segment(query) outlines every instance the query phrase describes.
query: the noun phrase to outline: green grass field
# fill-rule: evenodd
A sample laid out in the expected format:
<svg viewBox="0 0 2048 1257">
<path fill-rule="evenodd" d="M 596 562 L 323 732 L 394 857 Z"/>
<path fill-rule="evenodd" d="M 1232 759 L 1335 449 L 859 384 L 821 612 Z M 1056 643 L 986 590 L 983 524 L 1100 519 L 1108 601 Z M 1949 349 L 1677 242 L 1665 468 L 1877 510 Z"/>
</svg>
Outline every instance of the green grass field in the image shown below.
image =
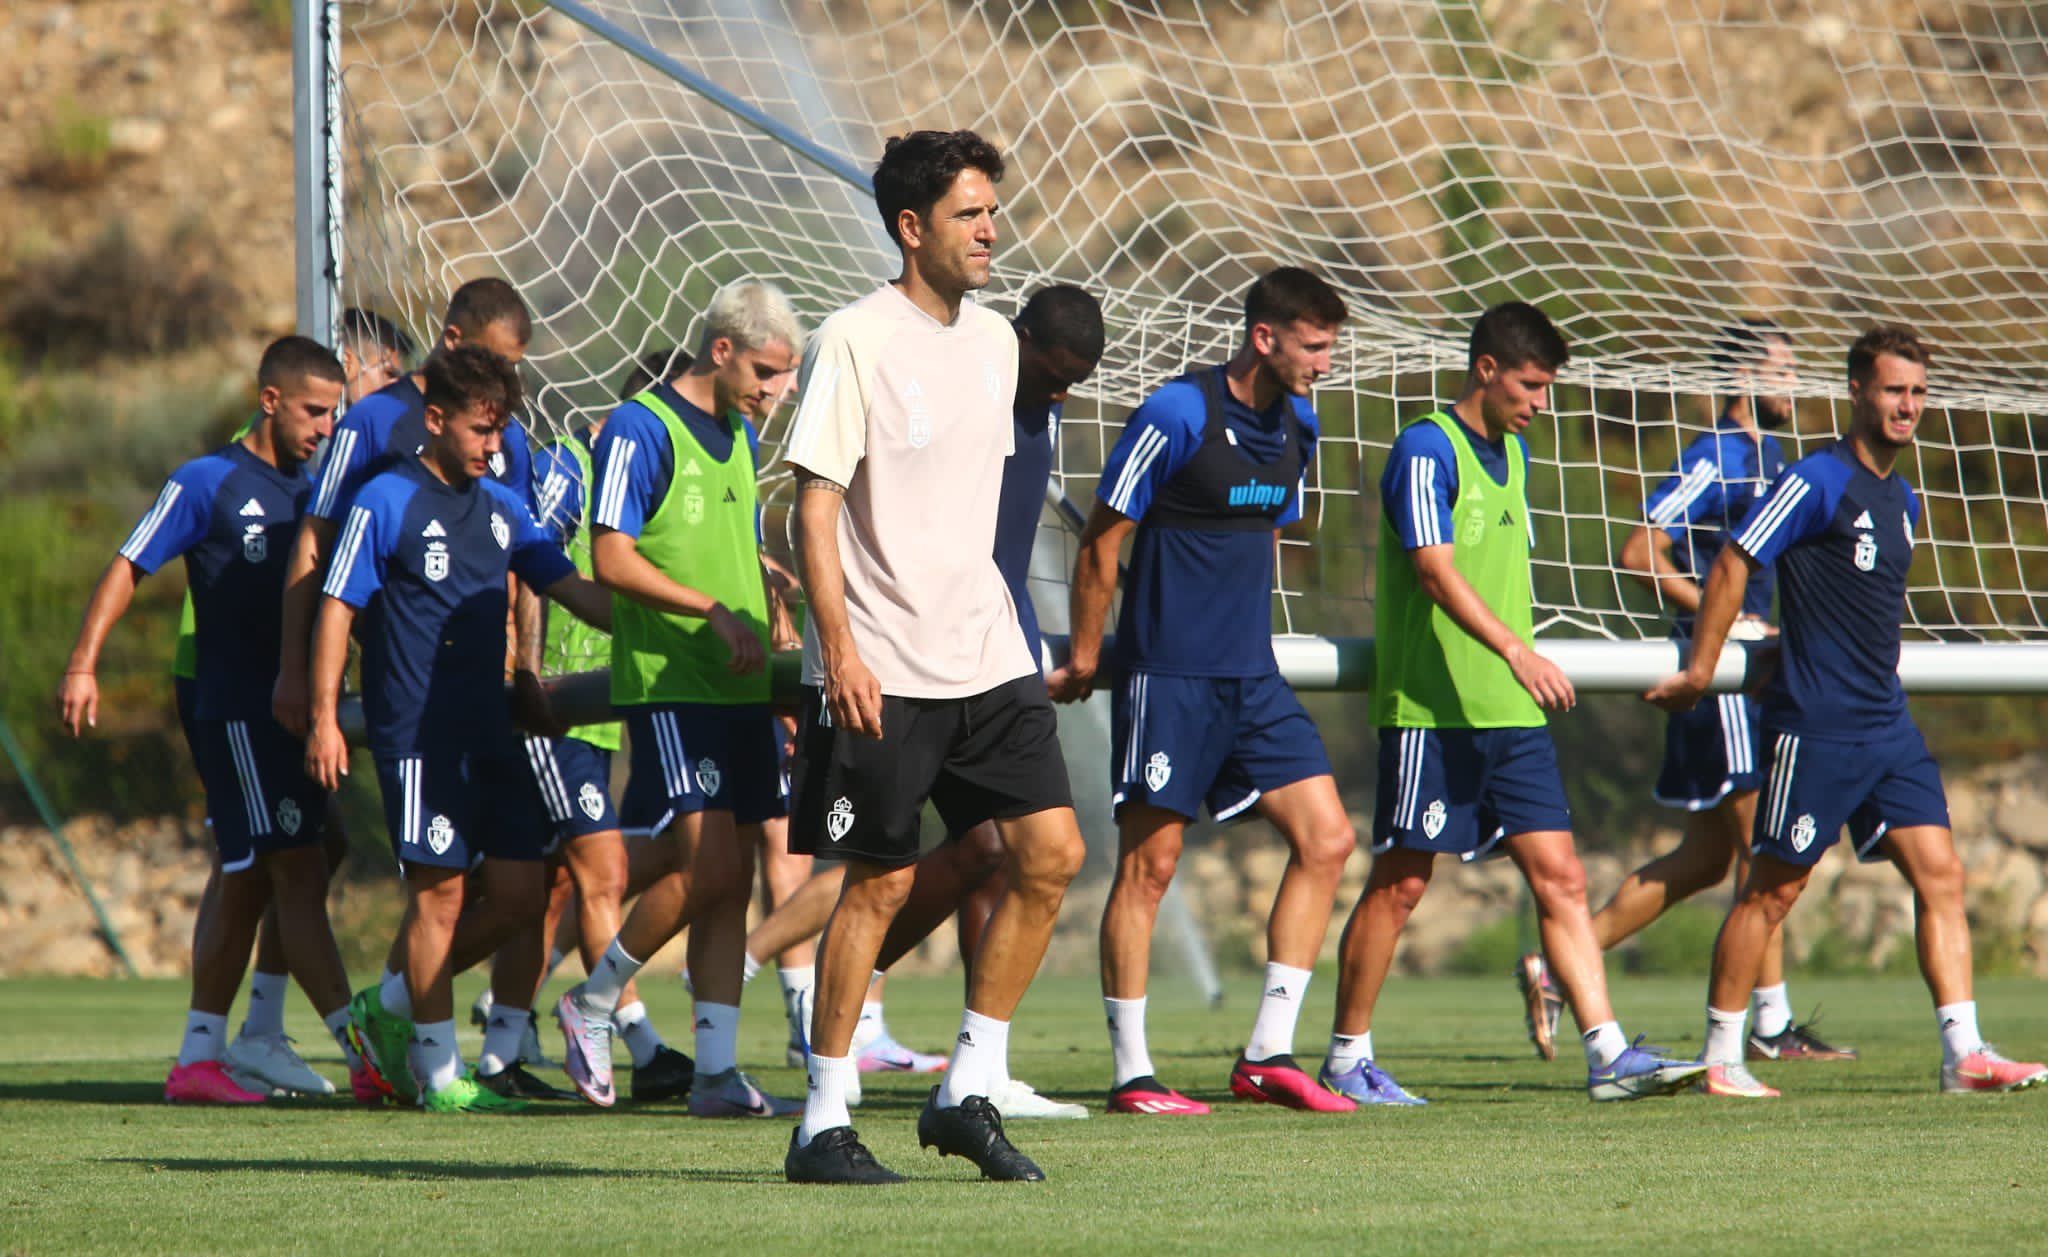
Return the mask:
<svg viewBox="0 0 2048 1257">
<path fill-rule="evenodd" d="M 8 1251 L 532 1251 L 840 1251 L 978 1253 L 1631 1250 L 2026 1250 L 2042 1242 L 2048 1198 L 2048 1093 L 1946 1098 L 1933 1090 L 1937 1053 L 1925 991 L 1910 979 L 1797 981 L 1796 997 L 1825 1002 L 1828 1033 L 1864 1050 L 1858 1064 L 1759 1067 L 1789 1097 L 1772 1105 L 1680 1099 L 1591 1106 L 1577 1059 L 1542 1064 L 1526 1047 L 1510 982 L 1478 979 L 1396 980 L 1375 1031 L 1382 1059 L 1430 1108 L 1313 1117 L 1228 1101 L 1222 1086 L 1249 1015 L 1254 979 L 1238 978 L 1225 1009 L 1205 1009 L 1185 985 L 1155 986 L 1151 1035 L 1161 1076 L 1220 1107 L 1210 1119 L 1013 1123 L 1012 1136 L 1048 1170 L 1047 1185 L 983 1185 L 966 1164 L 919 1151 L 913 1121 L 929 1080 L 869 1077 L 857 1124 L 869 1146 L 916 1182 L 889 1190 L 793 1188 L 779 1177 L 788 1123 L 694 1121 L 673 1108 L 550 1106 L 514 1117 L 429 1118 L 414 1112 L 357 1110 L 345 1101 L 278 1103 L 256 1112 L 170 1108 L 158 1100 L 185 993 L 176 982 L 0 982 L 0 1244 Z M 1043 1090 L 1100 1101 L 1108 1057 L 1092 981 L 1043 980 L 1024 1007 L 1012 1045 L 1015 1072 Z M 1687 1054 L 1697 1050 L 1701 981 L 1621 980 L 1615 994 L 1627 1027 Z M 1987 1031 L 2029 1059 L 2048 1049 L 2048 986 L 2000 979 L 1981 986 Z M 946 1042 L 957 1019 L 957 983 L 939 979 L 894 984 L 889 1019 L 900 1038 L 930 1048 Z M 752 1062 L 781 1062 L 782 1018 L 772 978 L 750 989 L 742 1051 Z M 339 1080 L 340 1064 L 302 1004 L 291 1026 L 312 1060 Z M 688 997 L 664 980 L 646 996 L 659 1024 L 684 1033 Z M 1323 974 L 1303 1018 L 1303 1057 L 1320 1048 L 1332 994 Z M 801 1076 L 778 1066 L 754 1071 L 773 1089 L 795 1094 Z"/>
</svg>

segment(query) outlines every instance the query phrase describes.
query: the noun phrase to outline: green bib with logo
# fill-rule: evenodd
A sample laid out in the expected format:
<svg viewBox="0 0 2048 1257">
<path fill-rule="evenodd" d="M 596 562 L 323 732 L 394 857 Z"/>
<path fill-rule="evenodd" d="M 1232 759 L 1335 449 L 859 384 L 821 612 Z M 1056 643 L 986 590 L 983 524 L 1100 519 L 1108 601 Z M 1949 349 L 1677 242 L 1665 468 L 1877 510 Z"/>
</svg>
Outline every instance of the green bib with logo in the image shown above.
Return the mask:
<svg viewBox="0 0 2048 1257">
<path fill-rule="evenodd" d="M 756 533 L 757 498 L 754 460 L 742 422 L 729 418 L 732 450 L 723 463 L 711 457 L 682 420 L 651 390 L 633 398 L 663 422 L 673 450 L 673 471 L 667 492 L 646 520 L 636 545 L 640 554 L 675 582 L 715 599 L 747 625 L 767 648 L 768 614 Z M 729 671 L 730 651 L 705 619 L 657 611 L 616 595 L 613 600 L 612 697 L 615 704 L 682 702 L 731 705 L 767 703 L 771 695 L 768 669 L 743 677 Z"/>
<path fill-rule="evenodd" d="M 611 639 L 608 633 L 589 625 L 560 607 L 549 607 L 544 662 L 545 674 L 555 676 L 607 668 L 611 661 Z M 579 573 L 589 578 L 592 571 L 590 528 L 591 503 L 595 492 L 591 451 L 582 440 L 571 438 L 558 445 L 574 459 L 582 489 L 582 511 L 564 547 Z M 567 735 L 602 749 L 616 751 L 621 747 L 621 723 L 616 721 L 574 727 Z"/>
<path fill-rule="evenodd" d="M 1415 567 L 1393 525 L 1383 515 L 1379 528 L 1375 606 L 1375 675 L 1370 709 L 1375 726 L 1411 728 L 1513 728 L 1545 726 L 1544 712 L 1514 677 L 1507 663 L 1461 627 L 1421 589 Z M 1479 462 L 1459 419 L 1439 410 L 1416 422 L 1436 424 L 1449 438 L 1457 460 L 1458 493 L 1453 505 L 1454 567 L 1498 617 L 1525 642 L 1533 640 L 1529 523 L 1526 490 L 1526 455 L 1520 441 L 1508 441 L 1508 482 L 1499 485 Z"/>
</svg>

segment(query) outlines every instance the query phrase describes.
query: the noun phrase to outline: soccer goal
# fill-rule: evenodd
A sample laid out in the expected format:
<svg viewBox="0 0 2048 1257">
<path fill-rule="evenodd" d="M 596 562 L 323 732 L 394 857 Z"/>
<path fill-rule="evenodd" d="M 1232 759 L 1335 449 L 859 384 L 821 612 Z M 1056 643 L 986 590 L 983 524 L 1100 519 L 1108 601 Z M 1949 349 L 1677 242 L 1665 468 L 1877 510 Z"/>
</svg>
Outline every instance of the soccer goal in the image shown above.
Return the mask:
<svg viewBox="0 0 2048 1257">
<path fill-rule="evenodd" d="M 306 332 L 324 336 L 342 306 L 372 306 L 425 334 L 457 281 L 493 271 L 517 282 L 541 315 L 532 359 L 534 427 L 563 431 L 609 406 L 627 365 L 648 350 L 692 340 L 696 313 L 719 283 L 747 274 L 779 282 L 812 320 L 866 291 L 895 265 L 865 187 L 882 138 L 921 126 L 971 126 L 997 139 L 1013 160 L 991 306 L 1008 314 L 1036 284 L 1075 281 L 1098 294 L 1112 332 L 1103 368 L 1067 408 L 1058 484 L 1082 505 L 1125 413 L 1153 385 L 1232 350 L 1243 288 L 1266 266 L 1299 262 L 1338 282 L 1355 312 L 1317 406 L 1325 429 L 1301 537 L 1287 540 L 1276 612 L 1283 666 L 1302 688 L 1358 688 L 1367 675 L 1378 476 L 1396 426 L 1456 389 L 1470 318 L 1508 296 L 1539 302 L 1567 332 L 1576 353 L 1532 439 L 1540 643 L 1587 689 L 1636 689 L 1677 664 L 1662 610 L 1617 559 L 1647 492 L 1739 383 L 1712 351 L 1728 323 L 1759 316 L 1783 327 L 1795 352 L 1789 455 L 1831 438 L 1845 413 L 1842 353 L 1860 328 L 1879 319 L 1917 325 L 1938 349 L 1934 403 L 1904 469 L 1926 502 L 1910 596 L 1906 682 L 1920 692 L 2048 689 L 2048 430 L 2042 423 L 2048 263 L 2048 38 L 2036 5 L 1987 0 L 1920 6 L 1457 0 L 297 0 L 300 311 Z M 1049 509 L 1039 570 L 1052 605 L 1072 535 Z"/>
</svg>

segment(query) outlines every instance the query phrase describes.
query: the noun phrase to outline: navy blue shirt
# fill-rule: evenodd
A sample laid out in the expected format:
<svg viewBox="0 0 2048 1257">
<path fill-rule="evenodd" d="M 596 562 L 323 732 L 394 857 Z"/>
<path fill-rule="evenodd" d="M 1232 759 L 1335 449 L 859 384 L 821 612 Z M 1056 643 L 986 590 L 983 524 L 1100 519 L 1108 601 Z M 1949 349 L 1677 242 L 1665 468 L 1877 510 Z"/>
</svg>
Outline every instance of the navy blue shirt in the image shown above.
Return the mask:
<svg viewBox="0 0 2048 1257">
<path fill-rule="evenodd" d="M 592 522 L 636 538 L 665 499 L 675 473 L 674 450 L 666 425 L 651 409 L 630 399 L 613 410 L 594 445 L 593 476 L 600 487 L 592 513 Z M 652 386 L 652 391 L 677 417 L 709 456 L 722 464 L 731 458 L 734 439 L 731 426 L 682 398 L 667 382 Z M 758 468 L 758 433 L 743 417 L 740 421 Z M 757 510 L 757 537 L 761 525 Z"/>
<path fill-rule="evenodd" d="M 1845 440 L 1792 464 L 1734 538 L 1735 545 L 1763 565 L 1776 564 L 1780 584 L 1781 646 L 1778 667 L 1763 697 L 1766 726 L 1815 739 L 1849 740 L 1883 733 L 1907 719 L 1905 696 L 1897 675 L 1908 572 L 1920 508 L 1916 495 L 1897 472 L 1880 480 L 1859 462 L 1850 443 Z"/>
<path fill-rule="evenodd" d="M 1687 445 L 1670 473 L 1651 493 L 1645 503 L 1646 520 L 1664 530 L 1674 544 L 1675 558 L 1695 580 L 1704 583 L 1726 542 L 1763 498 L 1785 467 L 1785 457 L 1776 438 L 1766 433 L 1755 439 L 1725 415 L 1713 431 L 1700 435 Z M 1769 615 L 1774 589 L 1773 568 L 1764 564 L 1756 569 L 1745 591 L 1741 612 L 1761 617 Z M 1675 625 L 1681 632 L 1690 633 L 1691 614 L 1677 615 Z"/>
<path fill-rule="evenodd" d="M 283 473 L 236 442 L 177 468 L 118 553 L 146 575 L 177 556 L 185 557 L 196 623 L 195 716 L 210 720 L 269 720 L 281 637 L 281 597 L 287 564 L 312 485 L 303 468 Z"/>
<path fill-rule="evenodd" d="M 1023 633 L 1034 660 L 1042 659 L 1040 628 L 1028 588 L 1029 569 L 1051 474 L 1056 460 L 1060 406 L 1014 408 L 1015 449 L 1003 465 L 993 556 L 1012 597 Z"/>
<path fill-rule="evenodd" d="M 495 480 L 480 480 L 458 487 L 443 483 L 417 459 L 407 459 L 366 483 L 357 493 L 336 549 L 323 591 L 363 612 L 357 627 L 363 646 L 363 697 L 370 749 L 379 755 L 450 754 L 508 750 L 513 735 L 504 684 L 508 569 L 534 589 L 543 589 L 574 572 L 573 564 L 537 525 L 521 499 Z"/>
<path fill-rule="evenodd" d="M 1122 667 L 1169 675 L 1254 678 L 1277 671 L 1271 644 L 1271 604 L 1275 560 L 1272 530 L 1150 526 L 1144 517 L 1164 489 L 1193 462 L 1203 446 L 1207 415 L 1203 387 L 1189 376 L 1162 385 L 1133 412 L 1104 465 L 1097 492 L 1099 502 L 1138 522 L 1114 648 Z M 1232 487 L 1233 494 L 1252 495 L 1271 507 L 1273 528 L 1298 520 L 1318 428 L 1309 400 L 1284 394 L 1261 414 L 1222 389 L 1225 438 L 1252 464 L 1282 462 L 1290 436 L 1290 414 L 1303 432 L 1302 473 L 1283 485 L 1250 481 Z"/>
<path fill-rule="evenodd" d="M 1380 481 L 1381 507 L 1407 551 L 1454 542 L 1454 506 L 1459 489 L 1457 455 L 1450 438 L 1435 422 L 1413 422 L 1398 432 Z M 1452 426 L 1459 432 L 1480 465 L 1497 485 L 1506 485 L 1509 475 L 1506 439 L 1497 444 L 1481 438 L 1452 415 Z M 1527 463 L 1527 443 L 1518 433 L 1510 438 L 1522 444 L 1525 467 Z"/>
<path fill-rule="evenodd" d="M 356 491 L 374 476 L 418 454 L 426 446 L 425 399 L 409 373 L 350 407 L 328 443 L 309 514 L 325 520 L 337 520 L 344 515 Z M 527 511 L 533 511 L 531 452 L 527 435 L 516 419 L 507 419 L 500 452 L 490 457 L 491 478 L 513 489 Z"/>
</svg>

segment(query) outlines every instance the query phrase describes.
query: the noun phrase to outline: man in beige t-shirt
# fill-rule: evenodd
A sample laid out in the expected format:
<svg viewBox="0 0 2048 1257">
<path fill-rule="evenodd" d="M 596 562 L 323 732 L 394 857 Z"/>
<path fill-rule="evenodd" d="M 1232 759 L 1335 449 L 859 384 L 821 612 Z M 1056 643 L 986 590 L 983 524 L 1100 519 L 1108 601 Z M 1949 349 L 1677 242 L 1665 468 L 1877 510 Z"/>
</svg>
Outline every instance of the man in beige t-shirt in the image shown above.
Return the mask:
<svg viewBox="0 0 2048 1257">
<path fill-rule="evenodd" d="M 923 804 L 934 803 L 952 834 L 993 819 L 1008 849 L 1008 890 L 987 923 L 951 1065 L 918 1119 L 919 1143 L 971 1159 L 992 1180 L 1042 1180 L 1043 1172 L 1009 1143 L 990 1097 L 1006 1083 L 1009 1019 L 1039 966 L 1067 885 L 1084 858 L 1050 703 L 992 554 L 1003 462 L 1012 451 L 1017 340 L 1003 319 L 965 300 L 989 281 L 1002 157 L 973 132 L 922 132 L 891 140 L 874 175 L 877 206 L 903 257 L 897 279 L 825 320 L 807 356 L 802 398 L 785 457 L 797 479 L 798 563 L 810 608 L 805 647 L 806 696 L 793 772 L 792 850 L 845 859 L 848 873 L 817 958 L 807 1106 L 784 1161 L 791 1182 L 878 1184 L 901 1180 L 875 1160 L 852 1130 L 847 1100 L 858 1080 L 850 1043 L 882 939 L 912 884 Z"/>
</svg>

